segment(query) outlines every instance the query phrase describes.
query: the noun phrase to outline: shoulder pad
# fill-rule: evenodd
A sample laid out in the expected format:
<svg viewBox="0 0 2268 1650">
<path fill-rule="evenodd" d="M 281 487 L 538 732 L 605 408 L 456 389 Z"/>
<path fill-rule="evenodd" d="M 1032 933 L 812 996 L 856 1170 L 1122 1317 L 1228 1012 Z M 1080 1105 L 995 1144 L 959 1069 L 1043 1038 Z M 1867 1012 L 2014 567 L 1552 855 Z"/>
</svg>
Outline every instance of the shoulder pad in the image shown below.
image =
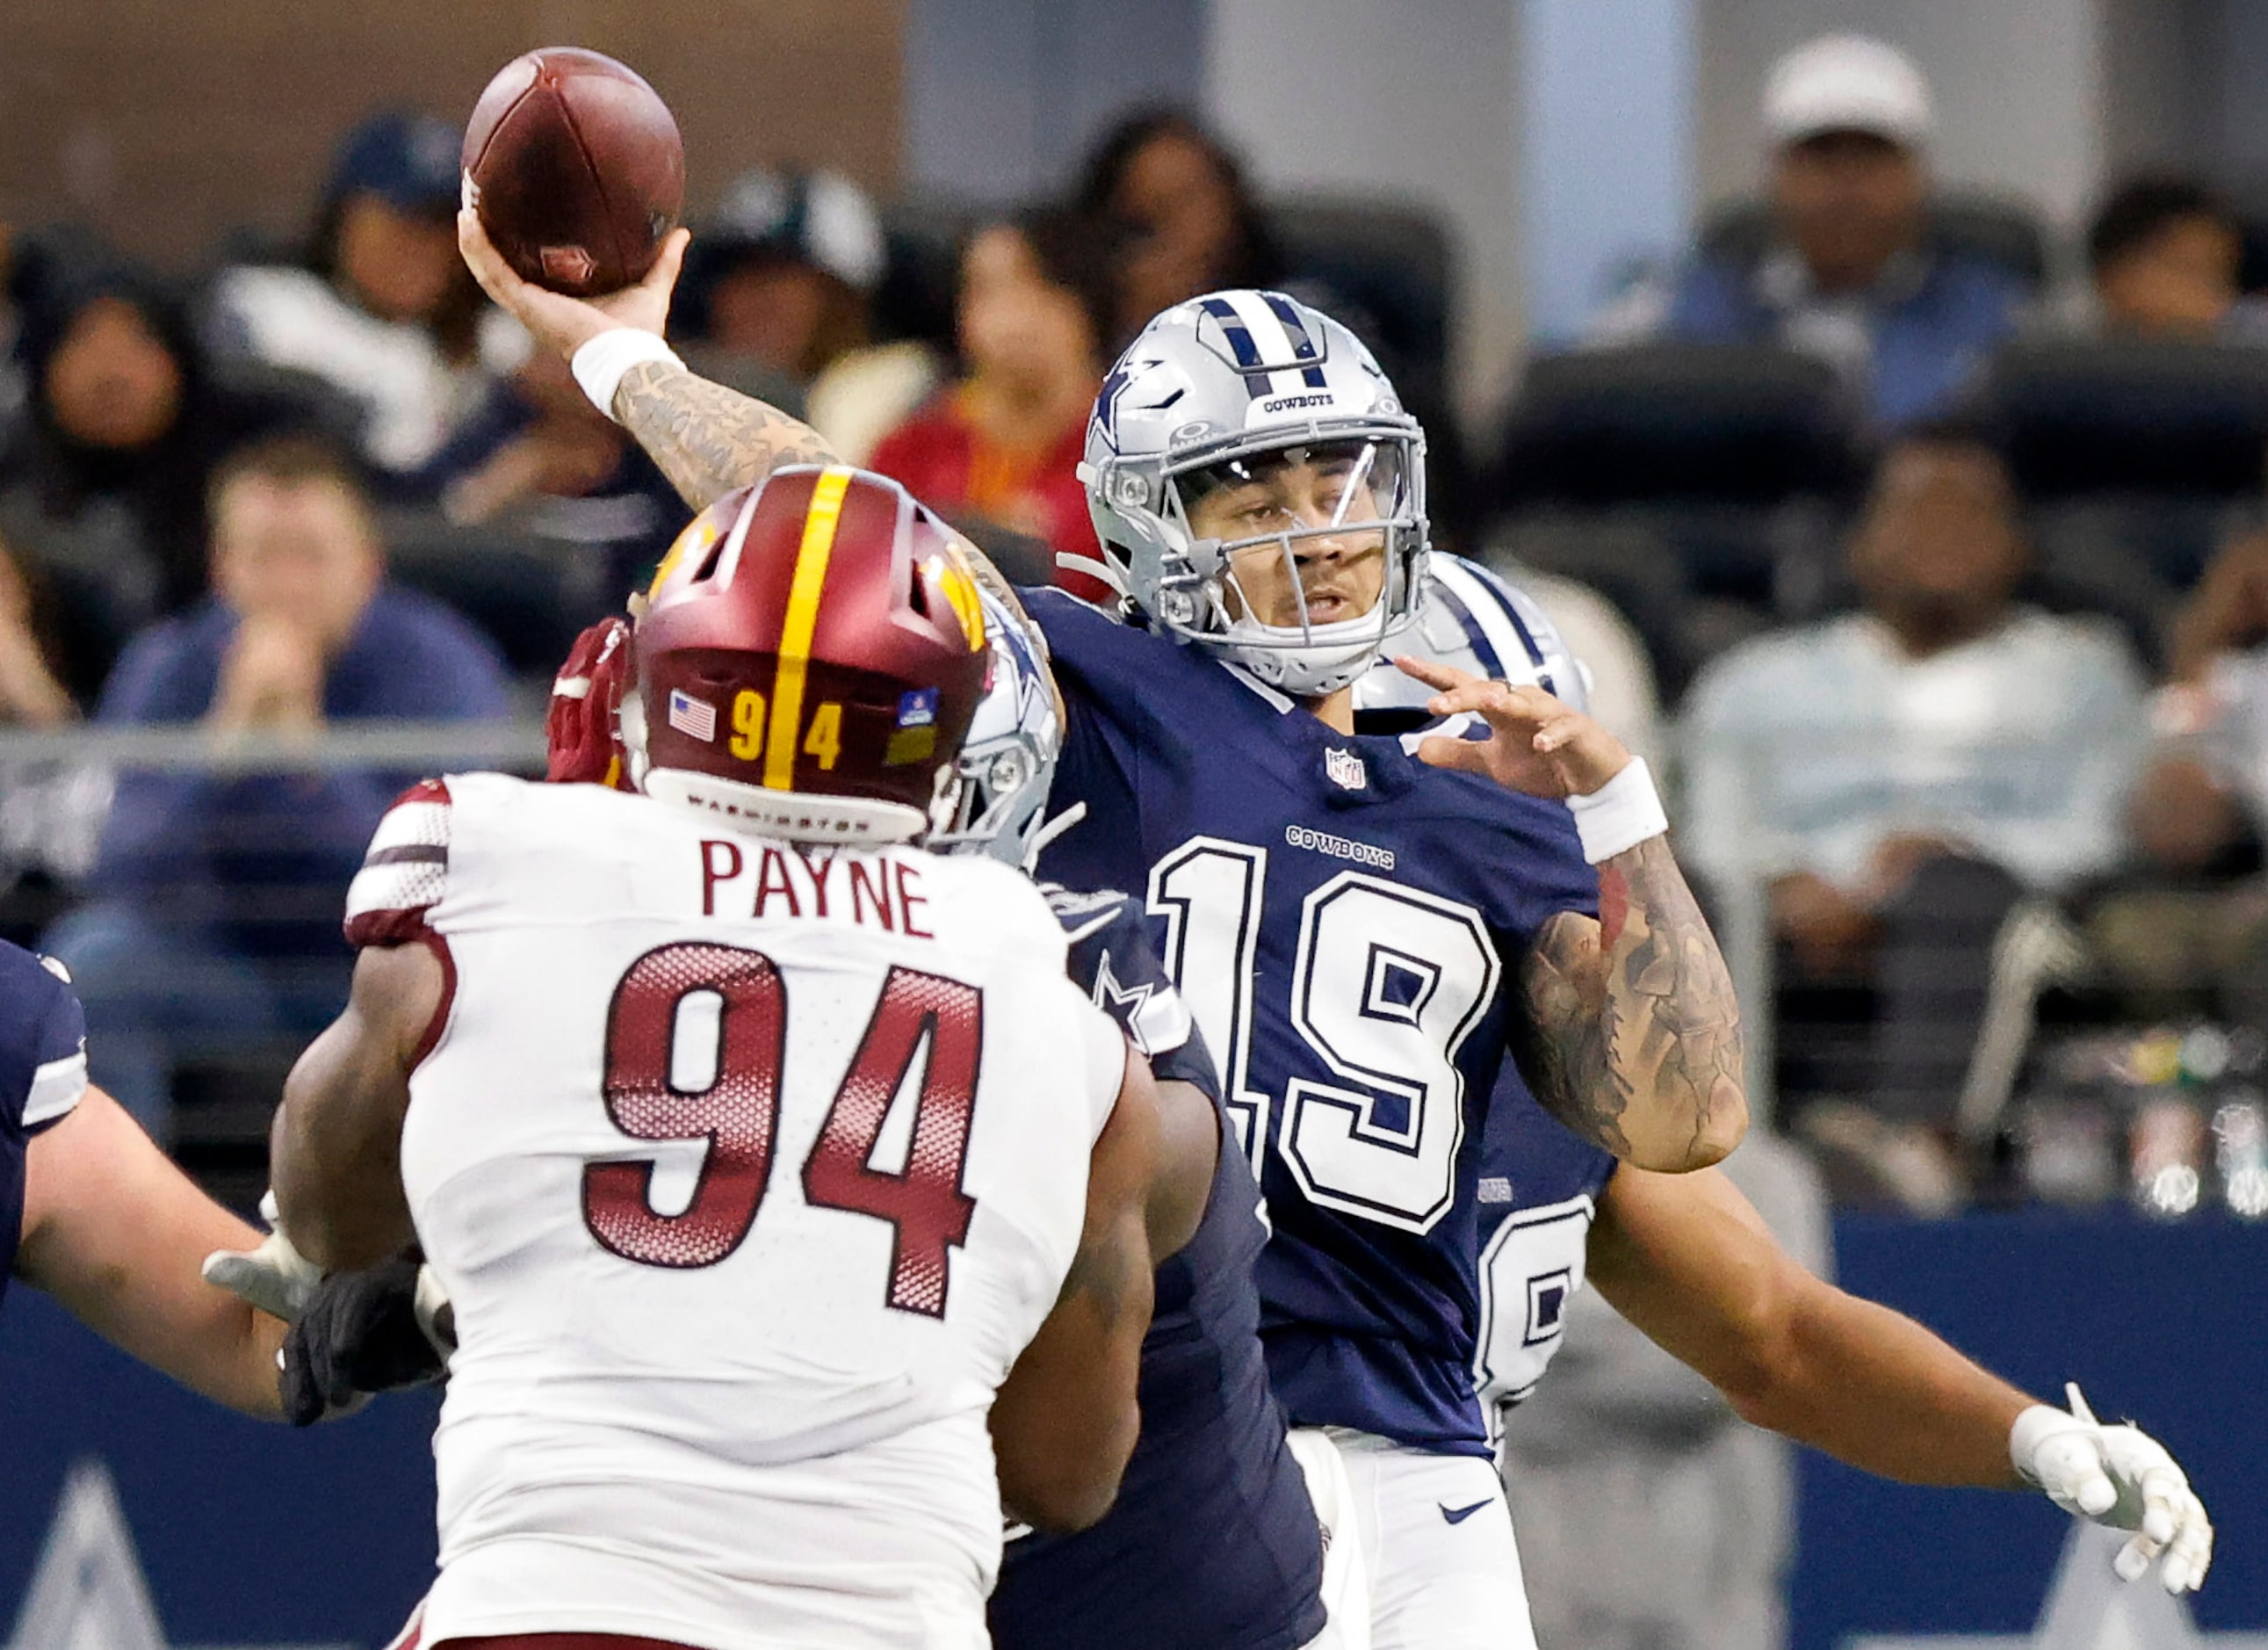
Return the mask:
<svg viewBox="0 0 2268 1650">
<path fill-rule="evenodd" d="M 1480 674 L 1518 683 L 1535 682 L 1577 708 L 1587 708 L 1582 672 L 1547 615 L 1533 599 L 1484 565 L 1444 553 L 1432 559 L 1431 578 L 1465 630 L 1469 648 L 1484 662 Z"/>
<path fill-rule="evenodd" d="M 87 1088 L 84 1014 L 65 969 L 55 961 L 0 941 L 0 1121 L 10 1116 L 25 1131 L 41 1129 L 70 1113 Z"/>
<path fill-rule="evenodd" d="M 1064 931 L 1069 947 L 1065 965 L 1072 983 L 1116 1022 L 1134 1046 L 1152 1061 L 1159 1077 L 1189 1081 L 1217 1098 L 1219 1086 L 1210 1058 L 1184 999 L 1175 988 L 1152 941 L 1147 913 L 1130 895 L 1114 890 L 1073 891 L 1054 884 L 1041 886 Z"/>
<path fill-rule="evenodd" d="M 426 914 L 446 894 L 452 819 L 450 794 L 444 781 L 430 778 L 412 786 L 397 799 L 379 821 L 362 866 L 348 891 L 344 928 L 349 944 L 357 947 L 399 945 L 426 932 Z"/>
</svg>

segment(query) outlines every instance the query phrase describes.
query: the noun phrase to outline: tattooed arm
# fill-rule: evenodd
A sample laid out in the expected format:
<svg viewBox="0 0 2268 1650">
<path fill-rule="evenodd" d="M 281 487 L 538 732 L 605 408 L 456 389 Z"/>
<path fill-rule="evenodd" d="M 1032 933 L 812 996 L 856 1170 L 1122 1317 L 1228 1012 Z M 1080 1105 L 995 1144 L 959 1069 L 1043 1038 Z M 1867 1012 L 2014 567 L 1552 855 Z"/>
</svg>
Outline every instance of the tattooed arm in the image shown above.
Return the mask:
<svg viewBox="0 0 2268 1650">
<path fill-rule="evenodd" d="M 816 430 L 774 407 L 667 363 L 646 363 L 626 372 L 615 395 L 615 417 L 632 434 L 687 502 L 698 511 L 735 488 L 752 484 L 784 466 L 843 462 Z M 1024 624 L 1046 658 L 1046 642 L 994 564 L 964 534 L 953 534 L 976 577 Z"/>
<path fill-rule="evenodd" d="M 611 411 L 696 512 L 737 488 L 755 484 L 784 466 L 843 462 L 818 431 L 777 409 L 666 362 L 647 362 L 627 371 L 615 389 Z M 457 218 L 460 253 L 484 291 L 526 328 L 537 343 L 571 361 L 580 347 L 602 332 L 626 327 L 661 335 L 689 236 L 681 228 L 666 241 L 652 269 L 637 285 L 596 299 L 580 299 L 537 287 L 519 277 L 497 251 L 473 210 L 464 210 Z M 970 541 L 954 535 L 976 575 L 1039 638 L 1039 635 L 1005 578 Z"/>
<path fill-rule="evenodd" d="M 1748 1125 L 1739 1016 L 1729 971 L 1664 836 L 1656 836 L 1600 864 L 1600 917 L 1562 911 L 1541 926 L 1521 974 L 1520 1065 L 1541 1103 L 1575 1132 L 1641 1168 L 1682 1173 L 1717 1162 L 1734 1147 Z M 1418 751 L 1423 761 L 1484 775 L 1526 794 L 1562 797 L 1593 792 L 1629 762 L 1629 753 L 1598 724 L 1537 688 L 1513 688 L 1416 659 L 1397 660 L 1405 672 L 1442 690 L 1429 707 L 1437 714 L 1475 711 L 1491 726 L 1489 740 L 1432 738 Z"/>
<path fill-rule="evenodd" d="M 1706 1167 L 1729 1153 L 1745 1130 L 1747 1115 L 1738 1013 L 1728 969 L 1663 836 L 1655 836 L 1600 865 L 1602 917 L 1563 911 L 1543 925 L 1522 971 L 1521 1068 L 1542 1103 L 1573 1131 L 1643 1168 L 1675 1171 Z"/>
<path fill-rule="evenodd" d="M 786 465 L 842 463 L 818 431 L 774 407 L 667 363 L 645 363 L 627 372 L 615 394 L 614 416 L 638 442 L 687 502 L 699 511 L 733 489 L 752 484 Z M 967 537 L 955 532 L 954 539 L 976 578 L 1030 630 L 1045 658 L 1045 643 L 1009 584 L 986 556 Z"/>
<path fill-rule="evenodd" d="M 818 431 L 774 407 L 667 363 L 650 361 L 626 372 L 614 397 L 614 416 L 642 446 L 689 505 L 698 512 L 736 488 L 751 485 L 786 465 L 842 463 Z"/>
<path fill-rule="evenodd" d="M 624 373 L 615 392 L 611 415 L 641 443 L 689 505 L 698 512 L 735 488 L 753 484 L 787 464 L 841 462 L 815 430 L 782 411 L 667 363 L 647 362 Z M 652 268 L 636 285 L 590 300 L 551 291 L 522 279 L 497 252 L 472 209 L 458 216 L 458 239 L 466 263 L 487 294 L 526 328 L 537 346 L 571 362 L 583 346 L 602 334 L 624 328 L 661 336 L 689 235 L 681 228 L 666 239 Z"/>
</svg>

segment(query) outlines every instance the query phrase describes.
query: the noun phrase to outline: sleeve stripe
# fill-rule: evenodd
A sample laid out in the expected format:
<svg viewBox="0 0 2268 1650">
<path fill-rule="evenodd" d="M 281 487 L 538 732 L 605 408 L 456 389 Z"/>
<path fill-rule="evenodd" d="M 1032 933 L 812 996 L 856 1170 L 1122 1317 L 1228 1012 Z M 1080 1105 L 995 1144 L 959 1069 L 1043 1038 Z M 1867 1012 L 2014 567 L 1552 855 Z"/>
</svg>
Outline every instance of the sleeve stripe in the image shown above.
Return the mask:
<svg viewBox="0 0 2268 1650">
<path fill-rule="evenodd" d="M 1189 1042 L 1194 1021 L 1184 999 L 1168 985 L 1152 993 L 1132 1016 L 1134 1037 L 1145 1056 L 1159 1056 L 1181 1048 Z"/>
<path fill-rule="evenodd" d="M 370 914 L 409 911 L 437 904 L 446 890 L 445 862 L 418 861 L 365 866 L 350 883 L 346 902 L 347 918 L 350 921 Z"/>
<path fill-rule="evenodd" d="M 361 868 L 348 888 L 345 914 L 350 943 L 360 946 L 374 940 L 356 936 L 391 933 L 399 917 L 438 904 L 446 893 L 453 815 L 445 786 L 430 781 L 415 787 L 382 816 Z"/>
<path fill-rule="evenodd" d="M 363 863 L 365 869 L 401 864 L 426 864 L 446 866 L 448 858 L 447 846 L 438 843 L 413 843 L 395 846 L 371 849 Z"/>
<path fill-rule="evenodd" d="M 26 1130 L 38 1128 L 60 1119 L 76 1107 L 88 1086 L 87 1062 L 83 1050 L 63 1057 L 42 1064 L 34 1070 L 21 1122 Z"/>
<path fill-rule="evenodd" d="M 1066 945 L 1075 945 L 1118 921 L 1118 912 L 1115 907 L 1100 913 L 1076 928 L 1068 930 L 1065 936 Z M 1058 911 L 1058 920 L 1063 922 L 1066 914 Z"/>
<path fill-rule="evenodd" d="M 449 805 L 444 802 L 418 800 L 395 804 L 380 820 L 370 844 L 373 852 L 410 844 L 438 844 L 446 846 L 450 837 Z"/>
</svg>

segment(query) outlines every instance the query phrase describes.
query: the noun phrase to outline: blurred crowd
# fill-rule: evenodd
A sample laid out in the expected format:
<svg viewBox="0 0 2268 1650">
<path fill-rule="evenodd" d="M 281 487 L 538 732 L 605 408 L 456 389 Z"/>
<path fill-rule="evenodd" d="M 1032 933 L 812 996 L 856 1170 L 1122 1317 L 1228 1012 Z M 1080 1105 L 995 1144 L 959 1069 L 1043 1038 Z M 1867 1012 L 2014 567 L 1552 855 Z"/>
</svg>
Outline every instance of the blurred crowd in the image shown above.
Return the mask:
<svg viewBox="0 0 2268 1650">
<path fill-rule="evenodd" d="M 1677 770 L 1684 851 L 1723 903 L 1750 889 L 1774 969 L 1780 1115 L 1852 1163 L 1842 1192 L 1942 1208 L 1990 1181 L 2014 1074 L 1986 1057 L 2014 1014 L 2020 1050 L 2036 1017 L 2245 1023 L 2268 997 L 2268 901 L 2257 895 L 2268 785 L 2268 224 L 2195 178 L 2119 179 L 2079 237 L 2058 237 L 2025 202 L 1948 193 L 1933 179 L 1930 88 L 1893 47 L 1837 36 L 1790 53 L 1759 91 L 1768 141 L 1753 196 L 1710 213 L 1686 258 L 1602 297 L 1592 337 L 1532 361 L 1508 406 L 1472 430 L 1449 414 L 1454 255 L 1444 227 L 1402 203 L 1262 199 L 1229 148 L 1184 110 L 1138 110 L 1103 136 L 1062 198 L 986 213 L 919 198 L 880 205 L 836 173 L 761 169 L 732 180 L 698 219 L 672 329 L 696 369 L 810 418 L 844 454 L 904 480 L 1023 579 L 1101 593 L 1075 565 L 1096 553 L 1077 468 L 1089 406 L 1116 350 L 1160 307 L 1228 284 L 1289 290 L 1352 325 L 1425 423 L 1437 545 L 1491 564 L 1532 591 L 1589 664 L 1601 713 Z M 685 514 L 655 468 L 473 286 L 453 246 L 459 132 L 431 115 L 385 111 L 349 135 L 296 246 L 236 237 L 194 281 L 162 277 L 77 226 L 19 223 L 8 236 L 0 394 L 0 724 L 48 730 L 78 719 L 304 736 L 357 720 L 532 718 L 567 641 L 650 570 Z M 164 1132 L 186 1070 L 304 1035 L 340 1001 L 348 964 L 331 917 L 393 775 L 97 774 L 63 762 L 0 761 L 0 932 L 43 940 L 77 970 L 106 1084 Z"/>
</svg>

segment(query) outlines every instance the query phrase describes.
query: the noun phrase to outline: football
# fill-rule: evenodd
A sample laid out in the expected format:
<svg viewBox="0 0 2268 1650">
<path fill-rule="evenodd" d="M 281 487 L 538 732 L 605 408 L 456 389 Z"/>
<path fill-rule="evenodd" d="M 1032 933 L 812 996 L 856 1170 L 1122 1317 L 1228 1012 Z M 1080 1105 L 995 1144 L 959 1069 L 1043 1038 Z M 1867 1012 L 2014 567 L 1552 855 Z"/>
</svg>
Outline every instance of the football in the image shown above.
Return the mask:
<svg viewBox="0 0 2268 1650">
<path fill-rule="evenodd" d="M 575 48 L 544 48 L 515 58 L 490 82 L 469 118 L 462 149 L 464 193 L 497 249 L 523 278 L 557 291 L 585 298 L 635 284 L 651 268 L 662 240 L 680 220 L 684 195 L 684 151 L 674 117 L 650 85 L 627 66 L 600 53 Z"/>
</svg>

